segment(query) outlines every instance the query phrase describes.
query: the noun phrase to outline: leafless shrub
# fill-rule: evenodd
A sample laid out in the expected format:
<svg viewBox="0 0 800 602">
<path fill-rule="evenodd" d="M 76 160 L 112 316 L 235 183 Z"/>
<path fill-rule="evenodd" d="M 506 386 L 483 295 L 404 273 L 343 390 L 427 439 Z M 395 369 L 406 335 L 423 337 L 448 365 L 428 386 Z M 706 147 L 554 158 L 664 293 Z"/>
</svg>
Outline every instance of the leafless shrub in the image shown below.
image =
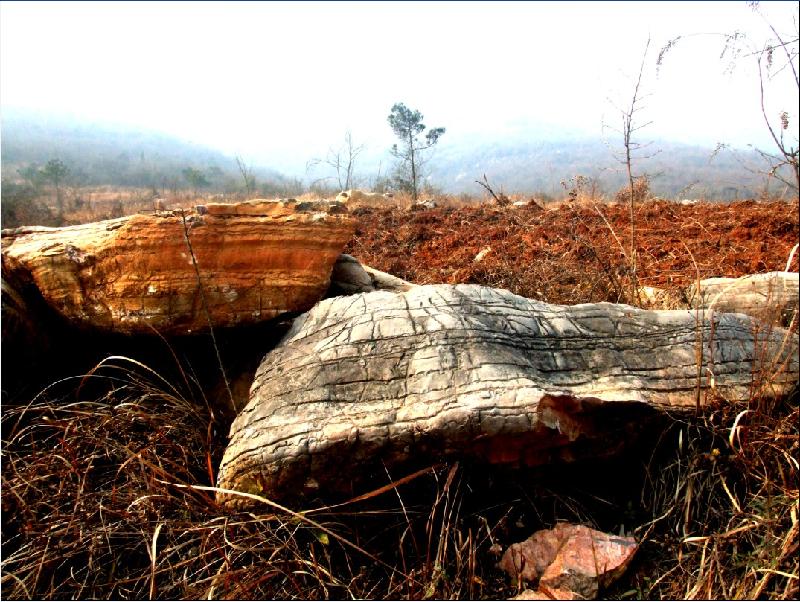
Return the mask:
<svg viewBox="0 0 800 602">
<path fill-rule="evenodd" d="M 619 203 L 629 204 L 630 203 L 639 204 L 645 202 L 650 199 L 652 195 L 650 187 L 650 182 L 647 174 L 634 178 L 632 187 L 627 185 L 619 189 L 615 196 L 615 201 Z"/>
</svg>

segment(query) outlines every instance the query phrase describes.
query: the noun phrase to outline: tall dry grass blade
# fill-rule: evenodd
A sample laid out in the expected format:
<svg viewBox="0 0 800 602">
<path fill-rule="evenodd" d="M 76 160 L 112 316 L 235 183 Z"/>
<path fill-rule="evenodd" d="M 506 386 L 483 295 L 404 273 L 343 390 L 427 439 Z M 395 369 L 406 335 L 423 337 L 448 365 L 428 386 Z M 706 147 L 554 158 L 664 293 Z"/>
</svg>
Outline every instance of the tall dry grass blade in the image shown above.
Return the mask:
<svg viewBox="0 0 800 602">
<path fill-rule="evenodd" d="M 151 561 L 151 573 L 149 595 L 151 600 L 155 600 L 156 590 L 156 578 L 157 556 L 157 542 L 159 534 L 164 524 L 163 522 L 159 522 L 154 531 L 151 544 L 148 548 Z"/>
<path fill-rule="evenodd" d="M 125 371 L 125 369 L 109 363 L 118 360 L 130 363 L 146 371 L 155 377 L 168 388 L 174 395 L 176 399 L 185 400 L 174 386 L 156 371 L 140 361 L 125 356 L 117 355 L 111 355 L 103 359 L 85 374 L 81 377 L 81 381 L 78 388 L 78 392 L 83 386 L 85 381 L 93 376 L 100 368 L 107 367 L 116 368 Z"/>
<path fill-rule="evenodd" d="M 399 479 L 393 481 L 388 484 L 366 493 L 340 503 L 316 508 L 299 512 L 306 515 L 331 510 L 376 497 L 390 490 L 395 490 L 400 486 L 410 482 L 422 476 L 431 472 L 441 466 L 439 463 L 420 470 Z"/>
<path fill-rule="evenodd" d="M 744 416 L 753 411 L 749 409 L 745 409 L 738 413 L 734 420 L 733 424 L 730 430 L 728 440 L 730 448 L 737 452 L 737 453 L 741 453 L 741 443 L 739 436 L 740 427 L 738 426 L 740 421 Z M 739 449 L 737 450 L 735 443 L 736 440 L 740 441 Z"/>
<path fill-rule="evenodd" d="M 6 578 L 14 580 L 22 589 L 24 593 L 26 599 L 30 600 L 34 600 L 34 598 L 29 591 L 26 586 L 23 580 L 22 580 L 12 573 L 8 572 L 3 575 L 2 579 L 0 579 L 0 583 L 6 580 Z"/>
</svg>

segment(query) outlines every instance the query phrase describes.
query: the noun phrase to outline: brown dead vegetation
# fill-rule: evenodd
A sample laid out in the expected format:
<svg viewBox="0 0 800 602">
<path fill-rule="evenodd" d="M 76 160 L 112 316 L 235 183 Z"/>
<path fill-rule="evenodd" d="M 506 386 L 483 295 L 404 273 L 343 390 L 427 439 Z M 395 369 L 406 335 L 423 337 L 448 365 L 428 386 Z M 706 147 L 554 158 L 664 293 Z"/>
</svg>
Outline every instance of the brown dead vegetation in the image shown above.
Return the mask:
<svg viewBox="0 0 800 602">
<path fill-rule="evenodd" d="M 567 203 L 543 212 L 536 206 L 499 208 L 490 206 L 433 209 L 410 214 L 398 209 L 363 209 L 358 212 L 360 225 L 346 251 L 368 265 L 416 283 L 475 283 L 507 289 L 522 296 L 563 304 L 605 301 L 627 301 L 627 264 L 625 235 L 629 225 L 628 207 L 624 204 Z M 700 278 L 719 276 L 732 277 L 783 269 L 793 246 L 798 240 L 798 203 L 749 201 L 726 204 L 706 203 L 686 205 L 660 200 L 636 206 L 638 278 L 641 285 L 676 290 L 690 285 L 698 277 L 692 257 L 697 263 Z M 798 258 L 794 257 L 791 269 L 796 271 Z"/>
<path fill-rule="evenodd" d="M 570 467 L 535 473 L 489 471 L 465 464 L 436 465 L 412 475 L 389 474 L 358 499 L 332 509 L 326 500 L 309 500 L 303 508 L 279 508 L 265 500 L 262 510 L 245 514 L 223 512 L 214 501 L 213 486 L 230 419 L 215 414 L 188 366 L 170 383 L 139 363 L 116 357 L 86 376 L 56 383 L 26 406 L 2 410 L 2 595 L 9 599 L 146 599 L 150 598 L 299 599 L 503 599 L 521 591 L 496 568 L 499 550 L 559 521 L 572 521 L 610 532 L 633 533 L 642 546 L 627 575 L 603 596 L 622 599 L 797 598 L 800 569 L 798 394 L 779 401 L 755 394 L 747 403 L 735 405 L 709 396 L 697 417 L 678 421 L 621 463 Z M 546 208 L 451 205 L 412 213 L 399 209 L 359 209 L 361 225 L 347 250 L 368 265 L 418 283 L 477 282 L 555 303 L 627 300 L 626 243 L 628 207 L 579 199 Z M 642 284 L 677 290 L 702 276 L 735 276 L 784 268 L 792 246 L 798 242 L 798 203 L 744 201 L 731 204 L 649 202 L 637 207 L 638 277 Z M 768 380 L 773 369 L 766 358 L 753 374 Z"/>
</svg>

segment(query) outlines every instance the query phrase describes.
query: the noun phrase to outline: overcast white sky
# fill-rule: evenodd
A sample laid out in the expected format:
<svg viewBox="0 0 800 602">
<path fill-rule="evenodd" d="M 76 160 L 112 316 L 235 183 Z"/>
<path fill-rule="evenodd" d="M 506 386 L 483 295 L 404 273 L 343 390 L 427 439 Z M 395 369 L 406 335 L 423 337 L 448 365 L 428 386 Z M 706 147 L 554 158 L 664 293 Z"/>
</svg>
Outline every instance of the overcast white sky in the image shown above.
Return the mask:
<svg viewBox="0 0 800 602">
<path fill-rule="evenodd" d="M 649 34 L 652 38 L 643 88 L 651 95 L 643 118 L 655 121 L 644 135 L 688 142 L 764 143 L 765 133 L 758 106 L 758 88 L 752 60 L 740 61 L 734 73 L 726 75 L 720 36 L 701 36 L 684 39 L 669 54 L 657 78 L 654 59 L 667 40 L 678 35 L 743 31 L 760 44 L 768 37 L 764 21 L 743 2 L 295 2 L 175 2 L 5 2 L 0 2 L 0 106 L 23 107 L 158 130 L 258 160 L 279 153 L 308 157 L 340 141 L 348 128 L 356 140 L 379 146 L 392 144 L 386 119 L 392 104 L 399 101 L 423 112 L 427 126 L 445 126 L 451 138 L 471 131 L 501 138 L 530 123 L 599 135 L 604 117 L 616 124 L 618 118 L 607 98 L 627 99 Z M 780 31 L 792 32 L 798 2 L 762 2 L 761 10 Z M 770 111 L 789 110 L 797 124 L 797 87 L 776 85 L 770 89 Z"/>
</svg>

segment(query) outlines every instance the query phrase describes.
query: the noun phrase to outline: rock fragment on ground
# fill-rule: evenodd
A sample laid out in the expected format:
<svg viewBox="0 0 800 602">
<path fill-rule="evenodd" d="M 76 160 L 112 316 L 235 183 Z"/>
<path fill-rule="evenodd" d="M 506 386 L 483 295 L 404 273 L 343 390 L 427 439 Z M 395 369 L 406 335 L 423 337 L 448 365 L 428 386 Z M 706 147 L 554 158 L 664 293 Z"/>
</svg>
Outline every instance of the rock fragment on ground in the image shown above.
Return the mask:
<svg viewBox="0 0 800 602">
<path fill-rule="evenodd" d="M 525 541 L 510 545 L 498 566 L 516 580 L 536 584 L 537 590 L 528 590 L 527 597 L 518 599 L 548 599 L 557 591 L 557 599 L 596 599 L 600 588 L 606 587 L 620 576 L 627 567 L 638 547 L 633 538 L 611 535 L 580 525 L 562 523 L 551 529 L 537 531 Z"/>
<path fill-rule="evenodd" d="M 341 254 L 334 265 L 331 277 L 331 288 L 329 292 L 329 296 L 345 295 L 384 290 L 399 292 L 409 290 L 416 285 L 384 272 L 363 265 L 355 258 L 347 254 Z"/>
<path fill-rule="evenodd" d="M 339 193 L 335 199 L 337 203 L 347 204 L 348 207 L 368 206 L 377 207 L 383 207 L 392 206 L 396 204 L 391 193 L 382 193 L 358 190 L 351 189 Z"/>
</svg>

